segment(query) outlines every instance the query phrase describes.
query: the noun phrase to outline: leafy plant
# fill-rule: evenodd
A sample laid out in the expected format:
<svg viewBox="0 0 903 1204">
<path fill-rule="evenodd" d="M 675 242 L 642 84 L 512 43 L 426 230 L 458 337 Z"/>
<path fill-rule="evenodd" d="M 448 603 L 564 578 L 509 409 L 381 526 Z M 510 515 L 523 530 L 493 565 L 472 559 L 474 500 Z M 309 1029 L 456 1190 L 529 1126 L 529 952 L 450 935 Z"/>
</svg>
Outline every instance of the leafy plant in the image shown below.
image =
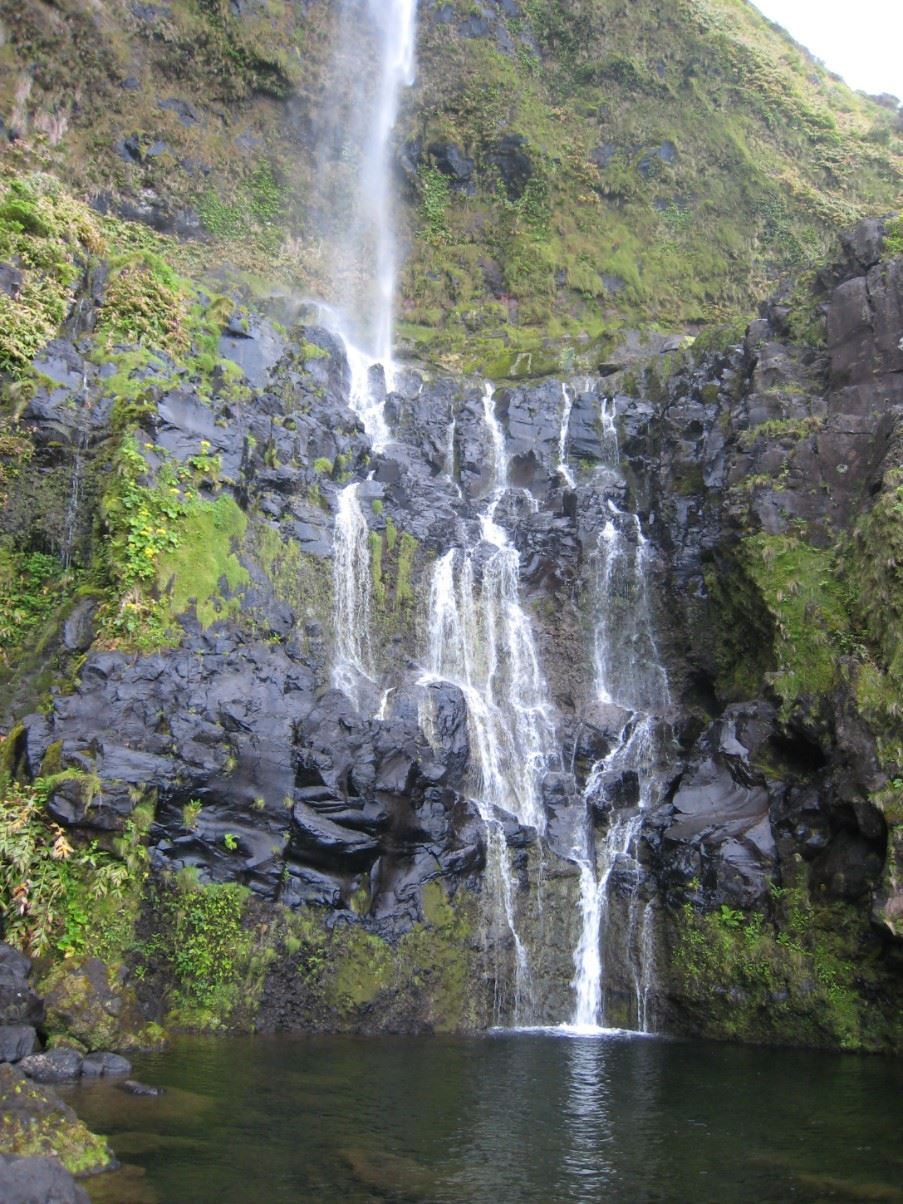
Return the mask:
<svg viewBox="0 0 903 1204">
<path fill-rule="evenodd" d="M 130 873 L 127 863 L 101 850 L 95 841 L 85 845 L 71 843 L 68 833 L 47 813 L 47 802 L 54 784 L 64 775 L 49 778 L 39 778 L 32 784 L 6 783 L 0 799 L 0 908 L 4 916 L 4 940 L 38 957 L 54 947 L 67 956 L 83 952 L 89 943 L 91 906 L 122 889 Z"/>
</svg>

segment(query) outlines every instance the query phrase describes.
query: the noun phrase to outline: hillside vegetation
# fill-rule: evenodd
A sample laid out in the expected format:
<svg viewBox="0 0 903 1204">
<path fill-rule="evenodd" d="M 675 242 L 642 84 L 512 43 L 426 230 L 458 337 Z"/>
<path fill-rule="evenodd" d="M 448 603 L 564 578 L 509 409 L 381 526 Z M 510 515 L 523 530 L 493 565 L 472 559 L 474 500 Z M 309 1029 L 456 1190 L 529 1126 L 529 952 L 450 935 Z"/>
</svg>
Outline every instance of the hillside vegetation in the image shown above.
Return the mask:
<svg viewBox="0 0 903 1204">
<path fill-rule="evenodd" d="M 837 231 L 863 215 L 891 212 L 903 194 L 903 127 L 898 110 L 853 92 L 743 0 L 631 0 L 422 2 L 420 11 L 418 80 L 403 113 L 397 150 L 409 246 L 402 292 L 402 342 L 409 351 L 503 376 L 599 365 L 631 328 L 695 332 L 701 325 L 746 316 L 787 271 L 824 257 Z M 0 116 L 14 156 L 58 175 L 96 206 L 184 239 L 179 255 L 195 272 L 218 272 L 259 292 L 313 292 L 330 252 L 308 220 L 317 174 L 330 168 L 314 159 L 317 102 L 327 67 L 334 5 L 283 0 L 178 0 L 166 6 L 130 5 L 118 0 L 4 0 L 0 7 Z"/>
</svg>

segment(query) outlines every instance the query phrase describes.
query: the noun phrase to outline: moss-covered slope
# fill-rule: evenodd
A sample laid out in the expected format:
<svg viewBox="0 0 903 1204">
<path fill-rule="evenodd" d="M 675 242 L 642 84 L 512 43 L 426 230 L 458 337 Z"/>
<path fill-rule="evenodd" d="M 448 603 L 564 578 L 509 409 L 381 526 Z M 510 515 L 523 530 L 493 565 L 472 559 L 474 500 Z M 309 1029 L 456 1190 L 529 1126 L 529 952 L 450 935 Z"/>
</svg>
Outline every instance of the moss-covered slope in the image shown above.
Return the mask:
<svg viewBox="0 0 903 1204">
<path fill-rule="evenodd" d="M 900 197 L 903 132 L 898 112 L 852 92 L 744 0 L 682 0 L 678 3 L 527 0 L 517 4 L 423 2 L 419 14 L 419 77 L 402 114 L 397 141 L 399 178 L 405 179 L 409 257 L 402 291 L 407 346 L 504 375 L 599 363 L 625 326 L 684 328 L 749 311 L 781 273 L 823 253 L 837 230 L 863 214 L 889 212 Z M 16 154 L 54 169 L 98 205 L 191 239 L 182 254 L 200 268 L 228 263 L 315 290 L 327 256 L 309 217 L 324 164 L 313 152 L 336 12 L 325 2 L 227 5 L 219 0 L 179 0 L 166 7 L 6 0 L 0 8 L 6 37 L 0 53 L 0 118 Z"/>
</svg>

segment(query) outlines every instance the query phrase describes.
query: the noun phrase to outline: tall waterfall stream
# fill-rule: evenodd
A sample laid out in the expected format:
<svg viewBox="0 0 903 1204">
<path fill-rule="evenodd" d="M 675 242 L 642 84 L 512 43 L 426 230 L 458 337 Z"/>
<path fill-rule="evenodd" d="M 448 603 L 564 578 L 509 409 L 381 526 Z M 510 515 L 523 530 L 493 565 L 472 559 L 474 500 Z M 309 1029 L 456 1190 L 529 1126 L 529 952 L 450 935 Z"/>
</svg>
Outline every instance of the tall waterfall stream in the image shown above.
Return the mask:
<svg viewBox="0 0 903 1204">
<path fill-rule="evenodd" d="M 505 1015 L 516 1025 L 529 1025 L 537 1019 L 531 954 L 519 928 L 518 881 L 512 866 L 506 831 L 513 823 L 542 839 L 547 822 L 542 793 L 544 775 L 563 768 L 554 712 L 528 615 L 519 597 L 520 556 L 499 513 L 510 487 L 505 432 L 495 411 L 493 387 L 483 389 L 483 422 L 493 481 L 478 506 L 479 534 L 439 555 L 432 572 L 421 685 L 444 681 L 457 687 L 465 698 L 471 754 L 469 792 L 484 827 L 486 940 L 496 951 L 496 980 L 502 977 L 502 946 L 513 947 L 513 990 Z M 636 516 L 620 509 L 615 499 L 623 491 L 612 405 L 600 397 L 599 419 L 612 487 L 605 498 L 609 513 L 594 555 L 593 610 L 596 616 L 592 652 L 597 700 L 620 713 L 620 736 L 589 774 L 571 855 L 579 870 L 581 931 L 574 955 L 572 1025 L 584 1031 L 605 1024 L 606 965 L 617 955 L 629 966 L 634 985 L 636 1026 L 645 1031 L 650 1022 L 647 1003 L 654 962 L 652 904 L 640 901 L 637 840 L 644 813 L 659 787 L 663 716 L 669 707 L 668 684 L 657 654 L 648 599 L 648 546 Z M 390 161 L 391 140 L 402 92 L 414 79 L 416 0 L 345 0 L 339 19 L 340 36 L 326 108 L 322 154 L 339 152 L 355 169 L 341 207 L 345 219 L 337 233 L 332 294 L 322 309 L 345 347 L 349 371 L 348 400 L 378 454 L 392 441 L 384 401 L 394 385 L 393 305 L 398 267 Z M 376 711 L 378 679 L 371 639 L 371 576 L 369 532 L 356 481 L 341 490 L 335 522 L 333 579 L 335 636 L 333 683 L 362 711 L 385 719 L 390 695 L 386 690 Z M 577 488 L 568 459 L 569 428 L 576 386 L 562 383 L 556 469 L 566 489 Z M 609 919 L 614 889 L 628 893 L 627 922 L 617 935 Z M 376 70 L 348 77 L 347 64 L 364 38 Z M 637 782 L 636 797 L 626 809 L 612 797 L 613 783 L 626 777 Z M 454 480 L 454 415 L 449 424 L 445 477 Z M 605 836 L 596 837 L 593 813 L 608 813 Z M 430 731 L 429 701 L 423 701 L 421 723 Z M 501 991 L 496 981 L 497 1014 L 502 1017 Z"/>
</svg>

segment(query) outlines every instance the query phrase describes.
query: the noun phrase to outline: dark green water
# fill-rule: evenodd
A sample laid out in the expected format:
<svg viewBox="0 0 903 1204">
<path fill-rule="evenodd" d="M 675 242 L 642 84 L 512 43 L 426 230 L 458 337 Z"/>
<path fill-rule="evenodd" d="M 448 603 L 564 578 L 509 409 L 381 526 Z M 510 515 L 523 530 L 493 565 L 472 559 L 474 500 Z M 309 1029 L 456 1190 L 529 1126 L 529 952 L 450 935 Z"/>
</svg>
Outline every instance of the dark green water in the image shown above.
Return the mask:
<svg viewBox="0 0 903 1204">
<path fill-rule="evenodd" d="M 125 1169 L 89 1184 L 93 1199 L 114 1204 L 292 1204 L 296 1202 L 431 1201 L 437 1202 L 676 1201 L 903 1200 L 903 1065 L 892 1060 L 639 1038 L 500 1033 L 480 1038 L 186 1039 L 168 1052 L 135 1059 L 136 1076 L 167 1087 L 162 1098 L 135 1098 L 106 1083 L 74 1089 L 69 1099 L 93 1128 L 108 1134 Z"/>
</svg>

